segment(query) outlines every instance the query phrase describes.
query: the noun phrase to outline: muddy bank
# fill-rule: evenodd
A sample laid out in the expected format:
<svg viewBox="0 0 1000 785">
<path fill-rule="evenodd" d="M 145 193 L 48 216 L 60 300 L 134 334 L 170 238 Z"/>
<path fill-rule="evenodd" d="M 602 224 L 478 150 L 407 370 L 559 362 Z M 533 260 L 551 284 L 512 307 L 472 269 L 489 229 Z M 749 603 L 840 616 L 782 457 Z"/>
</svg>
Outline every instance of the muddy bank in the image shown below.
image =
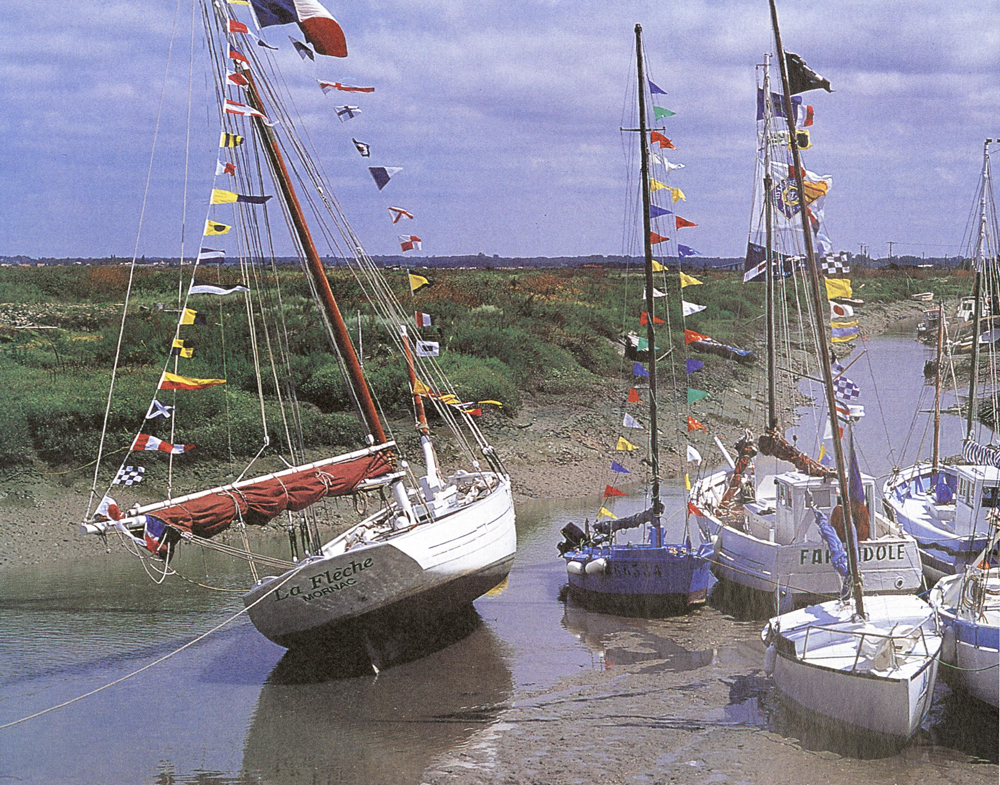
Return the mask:
<svg viewBox="0 0 1000 785">
<path fill-rule="evenodd" d="M 621 393 L 617 384 L 567 395 L 526 394 L 524 404 L 513 421 L 497 416 L 483 425 L 511 474 L 517 501 L 545 498 L 570 498 L 600 492 L 617 435 L 608 425 L 617 419 Z M 89 493 L 88 469 L 67 474 L 39 468 L 7 476 L 0 487 L 0 567 L 97 556 L 118 543 L 77 534 Z M 712 395 L 705 410 L 714 435 L 731 447 L 741 434 L 746 420 L 746 401 L 732 380 L 705 385 Z M 911 300 L 859 308 L 863 334 L 872 336 L 920 315 L 924 306 Z M 661 424 L 661 474 L 666 478 L 681 478 L 686 437 L 680 429 Z M 331 532 L 355 519 L 346 503 L 325 531 Z M 789 423 L 799 399 L 783 403 L 781 418 Z M 749 395 L 760 393 L 751 387 Z"/>
</svg>

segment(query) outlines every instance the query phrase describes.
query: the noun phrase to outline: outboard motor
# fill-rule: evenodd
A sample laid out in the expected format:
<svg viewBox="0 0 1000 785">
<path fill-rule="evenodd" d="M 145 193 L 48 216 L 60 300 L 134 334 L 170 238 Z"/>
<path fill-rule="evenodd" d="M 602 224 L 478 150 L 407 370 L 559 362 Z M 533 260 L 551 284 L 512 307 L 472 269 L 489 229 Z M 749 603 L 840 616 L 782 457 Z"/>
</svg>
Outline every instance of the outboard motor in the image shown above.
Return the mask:
<svg viewBox="0 0 1000 785">
<path fill-rule="evenodd" d="M 586 539 L 586 535 L 584 531 L 574 523 L 570 522 L 561 529 L 561 533 L 565 538 L 563 542 L 559 543 L 557 547 L 560 555 L 564 555 L 568 551 L 578 548 Z"/>
</svg>

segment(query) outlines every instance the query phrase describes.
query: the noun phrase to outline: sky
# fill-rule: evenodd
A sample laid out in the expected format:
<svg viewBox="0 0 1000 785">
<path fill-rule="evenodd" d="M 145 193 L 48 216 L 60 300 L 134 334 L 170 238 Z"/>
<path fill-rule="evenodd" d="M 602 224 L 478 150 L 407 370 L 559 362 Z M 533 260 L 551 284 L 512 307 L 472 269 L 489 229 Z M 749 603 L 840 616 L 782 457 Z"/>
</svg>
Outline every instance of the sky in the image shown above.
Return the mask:
<svg viewBox="0 0 1000 785">
<path fill-rule="evenodd" d="M 637 180 L 619 128 L 635 120 L 634 24 L 642 23 L 649 76 L 669 94 L 660 103 L 677 114 L 662 121 L 677 148 L 669 158 L 686 166 L 670 177 L 687 194 L 680 213 L 699 227 L 684 230 L 683 241 L 706 256 L 741 256 L 747 243 L 753 188 L 755 136 L 755 66 L 773 46 L 767 0 L 687 0 L 679 2 L 512 0 L 325 0 L 346 33 L 350 57 L 302 61 L 287 41 L 295 26 L 265 29 L 302 121 L 351 223 L 370 254 L 399 253 L 398 232 L 421 236 L 424 255 L 572 256 L 623 252 L 623 220 Z M 200 28 L 191 53 L 191 0 L 12 2 L 0 24 L 0 136 L 0 254 L 46 257 L 178 255 L 186 206 L 186 239 L 200 234 L 217 153 L 218 123 Z M 936 256 L 961 253 L 981 169 L 983 140 L 1000 136 L 1000 13 L 995 1 L 778 0 L 784 44 L 830 81 L 835 91 L 804 94 L 816 111 L 807 168 L 834 179 L 824 216 L 835 249 L 857 252 L 864 243 L 875 258 L 893 253 Z M 375 85 L 373 95 L 325 96 L 316 78 Z M 404 167 L 382 193 L 376 192 L 367 164 Z M 385 207 L 402 205 L 417 217 L 405 227 L 392 225 Z M 346 103 L 362 106 L 362 116 L 339 124 L 333 106 Z M 370 162 L 357 156 L 351 136 L 373 144 Z M 246 7 L 233 6 L 237 18 L 250 22 Z M 190 71 L 191 123 L 187 122 Z"/>
</svg>

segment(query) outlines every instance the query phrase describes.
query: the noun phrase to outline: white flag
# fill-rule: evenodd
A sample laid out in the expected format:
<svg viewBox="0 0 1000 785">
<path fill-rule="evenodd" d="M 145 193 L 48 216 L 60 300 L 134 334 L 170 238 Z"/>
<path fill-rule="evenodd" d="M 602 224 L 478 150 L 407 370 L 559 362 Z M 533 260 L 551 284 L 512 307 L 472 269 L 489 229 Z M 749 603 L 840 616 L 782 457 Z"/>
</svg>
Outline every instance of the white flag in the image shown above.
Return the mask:
<svg viewBox="0 0 1000 785">
<path fill-rule="evenodd" d="M 352 106 L 347 105 L 343 106 L 339 106 L 335 107 L 335 112 L 342 123 L 362 113 L 361 109 L 357 106 Z"/>
<path fill-rule="evenodd" d="M 189 292 L 191 295 L 200 294 L 226 295 L 238 292 L 246 292 L 250 291 L 248 287 L 239 285 L 227 288 L 219 286 L 201 284 L 203 285 L 192 285 Z"/>
<path fill-rule="evenodd" d="M 146 415 L 145 419 L 152 419 L 161 418 L 169 419 L 175 406 L 171 405 L 164 405 L 154 398 L 151 403 Z"/>
<path fill-rule="evenodd" d="M 691 303 L 686 301 L 682 301 L 682 310 L 685 317 L 691 316 L 706 309 L 708 306 Z"/>
<path fill-rule="evenodd" d="M 687 461 L 692 462 L 700 463 L 702 459 L 700 453 L 691 445 L 687 445 Z"/>
<path fill-rule="evenodd" d="M 439 343 L 431 341 L 417 341 L 415 345 L 415 352 L 418 357 L 439 357 Z"/>
<path fill-rule="evenodd" d="M 832 319 L 836 320 L 849 318 L 854 316 L 854 308 L 849 305 L 837 303 L 833 301 L 830 301 Z"/>
<path fill-rule="evenodd" d="M 639 429 L 643 429 L 643 425 L 629 414 L 626 413 L 624 416 L 623 426 L 626 428 Z"/>
<path fill-rule="evenodd" d="M 666 293 L 659 290 L 654 287 L 652 291 L 653 291 L 653 298 L 659 298 L 666 297 Z M 645 292 L 643 298 L 645 300 Z"/>
</svg>

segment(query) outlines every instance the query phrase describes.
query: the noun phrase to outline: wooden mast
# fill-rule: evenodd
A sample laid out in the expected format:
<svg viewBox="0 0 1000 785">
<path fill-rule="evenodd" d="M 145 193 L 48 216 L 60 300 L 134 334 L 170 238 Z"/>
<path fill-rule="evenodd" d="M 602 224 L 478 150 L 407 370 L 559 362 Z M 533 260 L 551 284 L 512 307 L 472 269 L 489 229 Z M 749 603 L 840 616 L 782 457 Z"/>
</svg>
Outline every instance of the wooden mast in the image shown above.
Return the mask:
<svg viewBox="0 0 1000 785">
<path fill-rule="evenodd" d="M 986 139 L 984 145 L 984 155 L 980 205 L 980 229 L 977 244 L 976 258 L 973 262 L 974 274 L 973 296 L 974 302 L 970 377 L 966 418 L 966 440 L 971 440 L 975 415 L 975 398 L 979 368 L 979 346 L 980 324 L 982 309 L 982 281 L 986 240 L 987 214 L 987 191 L 989 184 L 989 144 L 995 140 Z"/>
<path fill-rule="evenodd" d="M 644 240 L 645 280 L 645 295 L 647 318 L 647 337 L 649 357 L 649 405 L 652 485 L 651 490 L 653 514 L 658 517 L 663 511 L 660 494 L 658 443 L 656 351 L 654 321 L 653 281 L 649 178 L 649 162 L 645 99 L 645 83 L 643 71 L 643 57 L 640 24 L 635 24 L 638 85 L 638 107 L 640 142 Z M 662 531 L 657 520 L 657 545 L 662 545 Z"/>
<path fill-rule="evenodd" d="M 814 252 L 811 228 L 805 200 L 802 165 L 795 132 L 795 122 L 791 99 L 786 59 L 781 39 L 775 0 L 769 0 L 773 28 L 782 79 L 784 108 L 789 132 L 789 140 L 793 156 L 795 179 L 800 201 L 800 212 L 803 229 L 805 248 L 808 261 L 812 294 L 816 313 L 820 361 L 823 376 L 827 406 L 831 422 L 835 457 L 847 538 L 847 547 L 853 594 L 858 615 L 864 617 L 863 593 L 861 576 L 857 558 L 857 534 L 853 523 L 845 458 L 840 434 L 832 372 L 824 319 L 827 303 L 821 294 L 818 268 Z"/>
<path fill-rule="evenodd" d="M 768 137 L 770 129 L 771 115 L 767 108 L 771 106 L 769 71 L 769 57 L 765 54 L 765 67 L 763 84 L 765 113 L 764 144 L 764 153 L 765 167 L 764 184 L 766 239 L 765 259 L 766 265 L 766 323 L 768 390 L 768 412 L 765 431 L 770 433 L 775 431 L 778 425 L 776 381 L 776 350 L 774 304 L 774 256 L 772 247 L 773 241 L 773 204 L 772 199 L 773 179 L 771 173 L 770 143 Z"/>
<path fill-rule="evenodd" d="M 294 230 L 306 255 L 307 268 L 319 294 L 324 310 L 333 330 L 335 344 L 346 366 L 362 417 L 376 443 L 381 444 L 387 441 L 376 406 L 370 392 L 346 325 L 333 293 L 292 184 L 273 130 L 260 117 L 253 117 L 254 123 L 264 143 L 263 147 L 270 163 L 275 179 L 292 219 Z M 242 74 L 248 78 L 247 95 L 249 105 L 266 116 L 266 112 L 251 73 L 247 71 Z"/>
</svg>

